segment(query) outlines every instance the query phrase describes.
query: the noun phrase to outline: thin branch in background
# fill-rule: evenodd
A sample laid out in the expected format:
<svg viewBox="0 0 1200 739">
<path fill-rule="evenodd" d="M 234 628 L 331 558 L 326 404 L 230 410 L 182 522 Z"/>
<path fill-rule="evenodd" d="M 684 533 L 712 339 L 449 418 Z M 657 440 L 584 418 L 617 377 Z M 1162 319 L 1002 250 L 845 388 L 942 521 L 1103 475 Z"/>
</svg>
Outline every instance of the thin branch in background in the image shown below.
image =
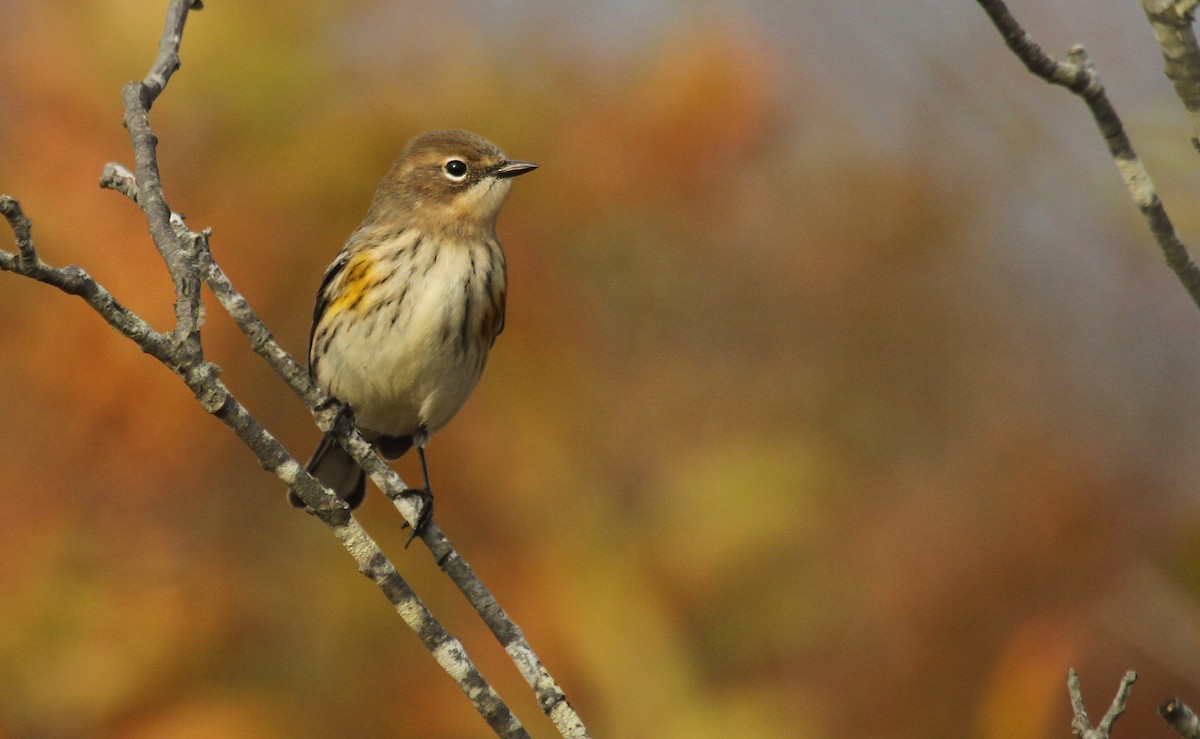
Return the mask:
<svg viewBox="0 0 1200 739">
<path fill-rule="evenodd" d="M 1177 234 L 1157 194 L 1152 181 L 1134 150 L 1089 58 L 1081 45 L 1070 48 L 1067 62 L 1057 61 L 1043 51 L 1021 27 L 1001 0 L 977 0 L 1013 52 L 1032 73 L 1053 84 L 1066 87 L 1086 102 L 1133 199 L 1145 219 L 1167 262 L 1196 304 L 1200 307 L 1200 273 Z M 1191 121 L 1193 146 L 1200 151 L 1200 45 L 1192 27 L 1200 0 L 1142 0 L 1142 6 L 1162 51 L 1165 75 L 1169 78 Z M 1136 675 L 1127 673 L 1112 708 L 1096 730 L 1089 729 L 1076 674 L 1072 668 L 1068 682 L 1075 714 L 1074 728 L 1081 737 L 1106 736 L 1112 722 L 1124 709 L 1125 697 Z M 1173 697 L 1160 706 L 1159 713 L 1176 732 L 1184 736 L 1200 737 L 1200 722 L 1190 708 Z M 1104 728 L 1104 735 L 1092 733 Z"/>
<path fill-rule="evenodd" d="M 1074 715 L 1072 725 L 1073 732 L 1081 739 L 1109 739 L 1113 724 L 1125 711 L 1129 694 L 1137 676 L 1134 671 L 1127 671 L 1122 679 L 1115 697 L 1107 712 L 1096 727 L 1092 727 L 1085 708 L 1079 679 L 1075 669 L 1069 669 L 1067 684 Z"/>
<path fill-rule="evenodd" d="M 1158 712 L 1171 729 L 1181 736 L 1187 739 L 1200 739 L 1200 720 L 1190 707 L 1177 698 L 1173 697 L 1166 701 L 1159 707 Z"/>
<path fill-rule="evenodd" d="M 1164 72 L 1173 85 L 1191 120 L 1193 146 L 1200 150 L 1200 55 L 1200 47 L 1192 27 L 1195 7 L 1200 0 L 1142 0 L 1143 8 L 1162 51 L 1164 59 Z"/>
<path fill-rule="evenodd" d="M 1056 60 L 1041 49 L 1015 20 L 1002 0 L 977 0 L 1013 52 L 1033 74 L 1053 84 L 1065 87 L 1085 101 L 1123 178 L 1127 190 L 1143 216 L 1165 259 L 1196 305 L 1200 307 L 1200 273 L 1178 235 L 1160 200 L 1152 181 L 1134 150 L 1117 113 L 1112 105 L 1093 65 L 1082 46 L 1071 47 L 1066 62 Z"/>
</svg>

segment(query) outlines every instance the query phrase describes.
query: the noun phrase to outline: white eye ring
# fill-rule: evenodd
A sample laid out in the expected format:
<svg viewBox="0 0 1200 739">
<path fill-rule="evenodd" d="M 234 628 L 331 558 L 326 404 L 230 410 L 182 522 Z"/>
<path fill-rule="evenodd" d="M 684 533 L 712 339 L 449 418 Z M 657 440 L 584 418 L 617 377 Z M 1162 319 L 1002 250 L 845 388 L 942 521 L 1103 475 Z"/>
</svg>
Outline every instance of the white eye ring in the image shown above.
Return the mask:
<svg viewBox="0 0 1200 739">
<path fill-rule="evenodd" d="M 467 164 L 460 159 L 456 158 L 451 158 L 444 163 L 442 169 L 444 175 L 449 179 L 456 182 L 461 181 L 467 176 L 468 169 Z"/>
</svg>

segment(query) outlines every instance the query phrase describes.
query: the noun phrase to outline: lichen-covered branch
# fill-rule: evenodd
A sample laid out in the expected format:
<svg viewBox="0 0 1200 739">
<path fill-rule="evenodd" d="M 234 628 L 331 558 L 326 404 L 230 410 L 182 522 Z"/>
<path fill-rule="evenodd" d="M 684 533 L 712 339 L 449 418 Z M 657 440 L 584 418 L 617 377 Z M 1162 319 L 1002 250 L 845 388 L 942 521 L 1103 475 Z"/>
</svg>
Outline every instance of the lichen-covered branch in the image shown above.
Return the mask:
<svg viewBox="0 0 1200 739">
<path fill-rule="evenodd" d="M 1164 72 L 1173 85 L 1190 118 L 1193 132 L 1192 141 L 1194 146 L 1200 150 L 1200 47 L 1193 29 L 1194 13 L 1198 0 L 1142 0 L 1143 8 L 1162 51 L 1164 59 Z"/>
<path fill-rule="evenodd" d="M 1196 305 L 1200 307 L 1200 269 L 1195 265 L 1166 212 L 1149 175 L 1137 155 L 1086 51 L 1079 45 L 1068 50 L 1067 61 L 1056 60 L 1041 49 L 1017 22 L 1002 0 L 977 0 L 1013 52 L 1031 72 L 1048 82 L 1065 87 L 1085 101 L 1131 196 L 1169 265 Z"/>
<path fill-rule="evenodd" d="M 1115 697 L 1107 712 L 1096 727 L 1092 727 L 1085 708 L 1079 679 L 1075 669 L 1071 668 L 1068 674 L 1068 689 L 1074 714 L 1072 724 L 1073 733 L 1082 739 L 1109 739 L 1113 724 L 1125 711 L 1129 693 L 1138 676 L 1132 671 L 1127 671 L 1122 679 Z"/>
</svg>

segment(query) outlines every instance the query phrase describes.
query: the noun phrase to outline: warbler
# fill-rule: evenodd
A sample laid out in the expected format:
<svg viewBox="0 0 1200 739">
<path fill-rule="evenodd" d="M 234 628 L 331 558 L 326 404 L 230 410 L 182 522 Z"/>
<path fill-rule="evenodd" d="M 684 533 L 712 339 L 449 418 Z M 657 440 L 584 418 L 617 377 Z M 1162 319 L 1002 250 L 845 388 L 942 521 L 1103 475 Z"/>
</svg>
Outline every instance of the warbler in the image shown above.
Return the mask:
<svg viewBox="0 0 1200 739">
<path fill-rule="evenodd" d="M 532 162 L 508 159 L 501 149 L 479 135 L 459 130 L 433 130 L 412 139 L 379 185 L 365 217 L 325 272 L 317 294 L 309 340 L 308 371 L 320 388 L 349 407 L 357 429 L 384 457 L 395 460 L 415 445 L 420 458 L 425 487 L 407 492 L 422 497 L 422 511 L 414 536 L 429 521 L 433 501 L 424 451 L 432 435 L 450 421 L 479 382 L 489 351 L 504 327 L 507 283 L 505 258 L 494 227 L 514 177 L 537 168 Z M 354 510 L 365 497 L 365 473 L 327 432 L 305 468 Z M 305 506 L 293 492 L 289 498 L 296 507 Z"/>
</svg>

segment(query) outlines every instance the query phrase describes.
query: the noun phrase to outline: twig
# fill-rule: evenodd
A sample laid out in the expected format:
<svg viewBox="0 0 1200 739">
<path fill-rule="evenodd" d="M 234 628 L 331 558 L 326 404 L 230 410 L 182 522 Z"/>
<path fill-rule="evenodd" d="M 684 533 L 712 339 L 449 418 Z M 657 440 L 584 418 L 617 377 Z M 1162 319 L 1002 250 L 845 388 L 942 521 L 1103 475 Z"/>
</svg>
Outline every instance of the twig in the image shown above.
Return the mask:
<svg viewBox="0 0 1200 739">
<path fill-rule="evenodd" d="M 1137 676 L 1134 671 L 1127 671 L 1122 680 L 1110 708 L 1095 728 L 1091 727 L 1089 718 L 1085 708 L 1079 678 L 1074 668 L 1069 668 L 1067 684 L 1074 714 L 1072 724 L 1073 732 L 1081 739 L 1109 739 L 1112 727 L 1116 720 L 1125 712 L 1127 699 Z"/>
<path fill-rule="evenodd" d="M 171 213 L 162 188 L 157 160 L 157 137 L 149 125 L 148 112 L 180 64 L 178 52 L 188 14 L 192 6 L 192 0 L 171 0 L 159 45 L 159 52 L 147 76 L 142 81 L 126 83 L 122 95 L 125 111 L 124 124 L 129 134 L 134 154 L 138 188 L 137 203 L 145 214 L 152 238 L 174 282 L 176 294 L 175 308 L 176 322 L 173 335 L 182 352 L 196 358 L 202 357 L 200 338 L 200 281 L 186 242 L 171 226 Z"/>
<path fill-rule="evenodd" d="M 1159 714 L 1173 731 L 1187 739 L 1200 739 L 1200 720 L 1190 707 L 1176 697 L 1172 697 L 1163 703 L 1158 710 Z"/>
<path fill-rule="evenodd" d="M 562 736 L 574 739 L 586 739 L 589 735 L 583 722 L 567 699 L 562 689 L 546 669 L 526 639 L 521 629 L 508 615 L 432 520 L 421 537 L 444 570 L 472 605 L 513 661 L 522 675 L 533 690 L 542 710 L 552 721 Z M 389 496 L 398 507 L 407 500 L 402 497 Z"/>
<path fill-rule="evenodd" d="M 22 211 L 18 201 L 6 195 L 0 195 L 0 214 L 4 215 L 14 233 L 18 248 L 18 256 L 0 249 L 0 270 L 12 272 L 58 288 L 65 293 L 81 297 L 112 327 L 135 342 L 144 352 L 169 365 L 173 358 L 173 349 L 168 337 L 156 331 L 137 315 L 117 302 L 109 292 L 82 269 L 73 265 L 62 268 L 53 268 L 42 262 L 35 249 L 31 234 L 31 224 Z"/>
<path fill-rule="evenodd" d="M 1126 188 L 1140 211 L 1168 264 L 1196 304 L 1200 307 L 1200 273 L 1177 234 L 1161 202 L 1151 179 L 1135 152 L 1086 52 L 1080 45 L 1072 47 L 1065 62 L 1056 60 L 1042 50 L 1015 20 L 1002 0 L 977 0 L 1002 35 L 1007 45 L 1032 73 L 1053 84 L 1065 87 L 1085 101 L 1123 178 Z"/>
<path fill-rule="evenodd" d="M 6 195 L 0 197 L 0 211 L 6 218 L 14 234 L 18 249 L 18 257 L 9 269 L 15 270 L 19 268 L 27 271 L 32 270 L 41 265 L 32 241 L 32 224 L 23 213 L 17 201 Z"/>
</svg>

